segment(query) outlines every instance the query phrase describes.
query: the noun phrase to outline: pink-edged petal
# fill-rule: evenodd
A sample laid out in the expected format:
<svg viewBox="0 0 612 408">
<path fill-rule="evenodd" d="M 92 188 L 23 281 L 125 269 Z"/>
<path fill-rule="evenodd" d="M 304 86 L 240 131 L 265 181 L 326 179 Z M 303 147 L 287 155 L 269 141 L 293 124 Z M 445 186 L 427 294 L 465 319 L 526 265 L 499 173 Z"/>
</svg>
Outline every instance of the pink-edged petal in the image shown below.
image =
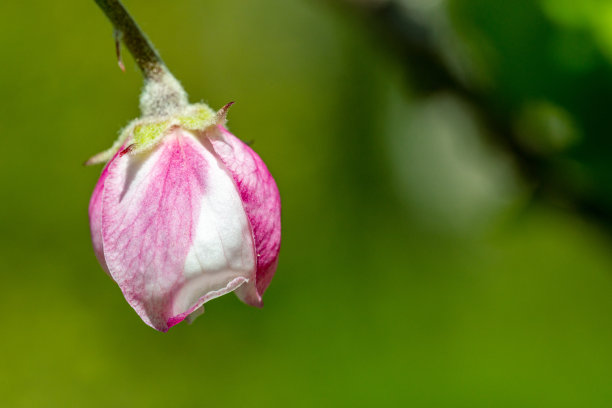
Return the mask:
<svg viewBox="0 0 612 408">
<path fill-rule="evenodd" d="M 138 155 L 117 154 L 108 165 L 108 174 L 104 186 L 102 217 L 102 232 L 105 258 L 112 277 L 120 287 L 127 301 L 147 324 L 161 331 L 166 331 L 174 292 L 183 282 L 183 264 L 189 250 L 195 226 L 195 220 L 199 212 L 199 198 L 203 196 L 207 163 L 203 160 L 199 146 L 177 133 L 172 134 L 151 153 Z"/>
<path fill-rule="evenodd" d="M 92 242 L 95 254 L 100 264 L 106 273 L 109 274 L 108 267 L 104 257 L 102 233 L 102 198 L 105 181 L 108 175 L 107 167 L 105 167 L 96 185 L 91 197 L 88 211 L 90 223 L 90 229 Z"/>
<path fill-rule="evenodd" d="M 276 270 L 281 238 L 281 213 L 280 196 L 275 182 L 261 158 L 249 147 L 229 132 L 229 131 L 220 125 L 208 130 L 211 142 L 215 151 L 230 173 L 238 189 L 246 214 L 250 224 L 256 251 L 256 266 L 255 281 L 251 280 L 235 292 L 245 303 L 255 306 L 262 306 L 262 296 L 269 284 Z"/>
<path fill-rule="evenodd" d="M 250 225 L 245 212 L 241 198 L 228 171 L 213 152 L 209 141 L 204 140 L 205 149 L 204 154 L 211 164 L 208 169 L 206 189 L 200 204 L 200 211 L 192 245 L 184 264 L 184 274 L 187 281 L 177 293 L 174 305 L 174 313 L 178 314 L 186 310 L 190 313 L 209 300 L 235 290 L 253 276 L 255 269 L 255 252 Z"/>
<path fill-rule="evenodd" d="M 189 307 L 183 312 L 175 315 L 169 319 L 167 323 L 170 328 L 184 320 L 189 318 L 189 322 L 191 322 L 203 312 L 203 304 L 215 298 L 223 295 L 235 290 L 248 281 L 249 280 L 241 275 L 230 281 L 223 287 L 219 289 L 206 292 L 206 294 L 198 299 L 196 303 Z M 198 289 L 198 293 L 201 293 L 201 289 Z"/>
</svg>

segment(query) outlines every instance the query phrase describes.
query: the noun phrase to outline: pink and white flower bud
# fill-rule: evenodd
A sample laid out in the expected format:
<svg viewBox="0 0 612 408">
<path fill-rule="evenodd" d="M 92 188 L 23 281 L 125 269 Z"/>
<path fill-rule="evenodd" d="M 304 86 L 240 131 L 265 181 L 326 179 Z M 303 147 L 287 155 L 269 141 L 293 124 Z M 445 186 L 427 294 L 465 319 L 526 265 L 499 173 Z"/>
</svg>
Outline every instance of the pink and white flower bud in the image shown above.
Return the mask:
<svg viewBox="0 0 612 408">
<path fill-rule="evenodd" d="M 144 126 L 142 120 L 125 130 L 127 134 L 104 169 L 92 195 L 89 210 L 92 239 L 97 258 L 103 268 L 119 286 L 127 300 L 146 324 L 162 332 L 189 317 L 193 318 L 203 311 L 203 303 L 232 291 L 247 304 L 262 307 L 262 296 L 275 273 L 280 245 L 280 197 L 274 180 L 259 155 L 224 128 L 224 109 L 217 120 L 204 126 L 197 119 L 176 116 L 146 127 L 162 134 L 157 138 L 139 138 L 138 130 Z"/>
</svg>

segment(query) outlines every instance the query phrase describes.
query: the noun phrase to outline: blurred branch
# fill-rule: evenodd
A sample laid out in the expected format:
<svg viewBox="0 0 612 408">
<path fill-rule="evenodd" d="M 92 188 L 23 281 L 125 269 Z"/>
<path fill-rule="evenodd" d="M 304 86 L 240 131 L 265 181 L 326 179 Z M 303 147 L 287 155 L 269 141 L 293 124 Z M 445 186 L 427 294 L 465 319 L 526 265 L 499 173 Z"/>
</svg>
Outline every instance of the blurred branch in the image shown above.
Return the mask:
<svg viewBox="0 0 612 408">
<path fill-rule="evenodd" d="M 410 16 L 402 5 L 395 1 L 342 0 L 342 6 L 356 12 L 375 33 L 386 48 L 403 66 L 412 80 L 411 85 L 415 91 L 425 95 L 438 92 L 451 92 L 459 96 L 472 107 L 485 127 L 488 135 L 494 144 L 509 153 L 524 181 L 535 188 L 536 196 L 558 204 L 568 206 L 605 227 L 612 232 L 612 209 L 554 170 L 556 164 L 553 158 L 538 155 L 526 149 L 519 143 L 515 133 L 512 114 L 499 108 L 491 97 L 461 81 L 448 67 L 434 42 L 429 28 Z"/>
</svg>

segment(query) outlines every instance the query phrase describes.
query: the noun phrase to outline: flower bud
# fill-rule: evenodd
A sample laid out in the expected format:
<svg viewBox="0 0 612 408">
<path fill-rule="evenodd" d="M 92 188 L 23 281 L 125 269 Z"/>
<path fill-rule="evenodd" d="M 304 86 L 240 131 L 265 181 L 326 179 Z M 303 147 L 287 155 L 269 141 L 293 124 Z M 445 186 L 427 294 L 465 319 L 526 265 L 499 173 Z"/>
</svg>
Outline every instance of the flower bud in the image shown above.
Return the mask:
<svg viewBox="0 0 612 408">
<path fill-rule="evenodd" d="M 146 324 L 162 332 L 187 318 L 193 318 L 202 312 L 204 302 L 233 291 L 246 304 L 261 307 L 263 294 L 275 273 L 280 245 L 280 197 L 274 180 L 258 155 L 225 128 L 225 115 L 229 104 L 216 114 L 205 105 L 191 105 L 181 111 L 165 116 L 146 117 L 130 123 L 112 149 L 91 159 L 89 163 L 108 160 L 90 200 L 89 214 L 93 246 L 101 266 L 119 286 L 126 299 Z"/>
</svg>

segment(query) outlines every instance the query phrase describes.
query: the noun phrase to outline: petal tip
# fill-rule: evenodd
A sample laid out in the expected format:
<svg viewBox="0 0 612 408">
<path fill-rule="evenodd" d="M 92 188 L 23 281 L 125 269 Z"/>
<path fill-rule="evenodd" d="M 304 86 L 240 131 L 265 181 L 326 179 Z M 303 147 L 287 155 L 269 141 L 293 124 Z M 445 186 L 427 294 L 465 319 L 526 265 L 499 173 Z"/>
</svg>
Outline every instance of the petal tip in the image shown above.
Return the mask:
<svg viewBox="0 0 612 408">
<path fill-rule="evenodd" d="M 224 125 L 227 121 L 227 113 L 229 109 L 229 108 L 236 102 L 232 101 L 222 107 L 217 113 L 217 117 L 216 124 L 219 125 Z"/>
</svg>

